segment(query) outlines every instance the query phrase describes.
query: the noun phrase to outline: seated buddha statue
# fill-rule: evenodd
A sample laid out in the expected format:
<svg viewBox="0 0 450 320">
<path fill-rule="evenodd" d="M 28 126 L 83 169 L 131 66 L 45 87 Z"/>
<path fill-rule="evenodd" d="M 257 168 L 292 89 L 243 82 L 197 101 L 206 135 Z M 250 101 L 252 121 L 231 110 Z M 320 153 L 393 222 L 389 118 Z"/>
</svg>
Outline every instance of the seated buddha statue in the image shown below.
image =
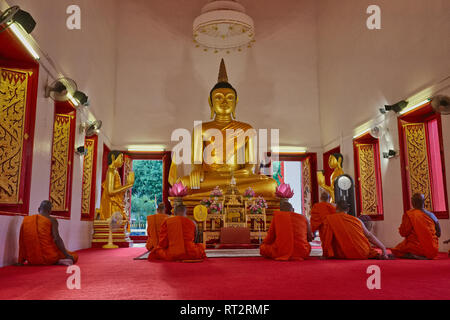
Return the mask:
<svg viewBox="0 0 450 320">
<path fill-rule="evenodd" d="M 256 133 L 251 125 L 235 120 L 236 105 L 238 101 L 237 92 L 228 81 L 224 60 L 221 60 L 218 82 L 212 89 L 208 99 L 211 110 L 211 117 L 212 121 L 204 123 L 194 129 L 192 148 L 191 174 L 177 179 L 190 189 L 187 198 L 208 196 L 212 189 L 218 186 L 223 190 L 227 189 L 233 177 L 238 190 L 242 195 L 247 187 L 252 187 L 256 194 L 266 197 L 274 197 L 277 184 L 275 180 L 262 174 L 255 174 L 256 161 L 254 152 L 255 144 L 253 138 Z M 236 135 L 227 134 L 228 129 L 233 129 Z M 215 139 L 218 134 L 223 139 Z M 216 133 L 211 136 L 211 132 Z"/>
</svg>

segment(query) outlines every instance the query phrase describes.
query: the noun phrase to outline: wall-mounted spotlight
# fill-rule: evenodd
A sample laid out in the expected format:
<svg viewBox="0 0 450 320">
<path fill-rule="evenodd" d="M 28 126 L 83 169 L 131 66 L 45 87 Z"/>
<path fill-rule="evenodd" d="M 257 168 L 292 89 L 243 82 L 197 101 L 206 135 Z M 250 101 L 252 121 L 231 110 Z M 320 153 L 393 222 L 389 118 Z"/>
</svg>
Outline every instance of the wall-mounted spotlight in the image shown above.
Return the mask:
<svg viewBox="0 0 450 320">
<path fill-rule="evenodd" d="M 2 13 L 0 17 L 0 25 L 5 25 L 0 31 L 0 33 L 15 23 L 21 26 L 26 33 L 30 34 L 34 30 L 36 23 L 32 16 L 28 12 L 21 10 L 19 6 L 12 6 Z"/>
<path fill-rule="evenodd" d="M 402 111 L 408 104 L 408 102 L 404 100 L 392 105 L 385 105 L 384 108 L 381 108 L 379 109 L 380 113 L 384 114 L 389 111 L 393 111 L 396 113 L 398 113 Z"/>
<path fill-rule="evenodd" d="M 76 153 L 81 156 L 86 156 L 88 151 L 87 150 L 84 146 L 81 146 L 77 148 L 75 152 Z"/>
<path fill-rule="evenodd" d="M 395 157 L 397 154 L 397 152 L 395 150 L 391 149 L 390 148 L 388 152 L 383 152 L 383 158 L 388 159 Z"/>
</svg>

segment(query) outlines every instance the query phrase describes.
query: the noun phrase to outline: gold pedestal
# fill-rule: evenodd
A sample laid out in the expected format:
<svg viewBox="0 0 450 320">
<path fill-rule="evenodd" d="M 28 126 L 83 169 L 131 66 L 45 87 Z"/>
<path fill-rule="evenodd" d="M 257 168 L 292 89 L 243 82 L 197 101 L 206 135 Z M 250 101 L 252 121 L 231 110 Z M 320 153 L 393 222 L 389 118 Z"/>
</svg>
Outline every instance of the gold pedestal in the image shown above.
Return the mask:
<svg viewBox="0 0 450 320">
<path fill-rule="evenodd" d="M 108 244 L 109 232 L 109 225 L 107 220 L 94 220 L 93 226 L 94 230 L 93 238 L 92 243 L 92 248 L 102 248 L 103 246 Z M 132 242 L 128 235 L 126 231 L 127 221 L 123 221 L 121 227 L 117 230 L 113 230 L 112 234 L 114 246 L 115 245 L 122 248 L 125 247 L 129 247 Z"/>
</svg>

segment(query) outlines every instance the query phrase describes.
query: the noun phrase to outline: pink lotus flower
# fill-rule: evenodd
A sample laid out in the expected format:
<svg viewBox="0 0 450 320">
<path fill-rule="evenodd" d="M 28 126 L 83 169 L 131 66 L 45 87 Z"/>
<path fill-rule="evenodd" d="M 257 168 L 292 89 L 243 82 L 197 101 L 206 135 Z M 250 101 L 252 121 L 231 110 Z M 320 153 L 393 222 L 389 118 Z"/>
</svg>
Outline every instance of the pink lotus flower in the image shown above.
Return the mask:
<svg viewBox="0 0 450 320">
<path fill-rule="evenodd" d="M 255 193 L 253 189 L 250 187 L 246 189 L 244 193 L 244 197 L 251 198 L 255 197 Z"/>
<path fill-rule="evenodd" d="M 188 192 L 186 187 L 181 183 L 183 182 L 176 182 L 169 190 L 169 195 L 172 197 L 181 197 L 186 196 Z"/>
<path fill-rule="evenodd" d="M 289 184 L 281 183 L 276 189 L 276 196 L 280 198 L 292 198 L 294 194 L 294 193 Z"/>
</svg>

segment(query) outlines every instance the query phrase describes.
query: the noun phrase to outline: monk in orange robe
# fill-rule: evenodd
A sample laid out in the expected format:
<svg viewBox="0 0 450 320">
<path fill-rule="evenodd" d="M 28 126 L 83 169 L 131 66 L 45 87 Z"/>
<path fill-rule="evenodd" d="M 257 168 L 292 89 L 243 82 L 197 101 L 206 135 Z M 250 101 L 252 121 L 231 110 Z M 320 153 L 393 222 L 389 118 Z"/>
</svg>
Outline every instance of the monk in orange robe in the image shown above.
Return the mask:
<svg viewBox="0 0 450 320">
<path fill-rule="evenodd" d="M 159 242 L 159 237 L 161 225 L 164 220 L 170 216 L 164 213 L 165 207 L 164 203 L 159 203 L 156 214 L 147 216 L 147 230 L 148 238 L 146 243 L 146 247 L 148 251 L 150 251 L 155 248 L 156 248 Z"/>
<path fill-rule="evenodd" d="M 421 259 L 433 259 L 437 256 L 439 248 L 438 238 L 442 234 L 438 220 L 435 215 L 424 208 L 424 195 L 416 193 L 412 197 L 412 204 L 413 208 L 405 213 L 402 218 L 402 222 L 399 228 L 400 235 L 406 239 L 400 243 L 394 248 L 390 249 L 397 258 Z"/>
<path fill-rule="evenodd" d="M 55 264 L 70 265 L 77 262 L 78 258 L 77 254 L 66 250 L 64 243 L 59 234 L 58 227 L 58 221 L 50 216 L 52 205 L 50 201 L 44 200 L 39 207 L 39 214 L 25 217 L 21 226 L 19 241 L 19 259 L 18 263 L 22 265 L 26 262 L 31 265 L 51 265 Z"/>
<path fill-rule="evenodd" d="M 348 204 L 344 201 L 339 201 L 336 208 L 336 213 L 328 215 L 324 218 L 320 236 L 322 241 L 323 255 L 326 258 L 349 259 L 367 259 L 371 258 L 390 259 L 385 247 L 372 233 L 368 231 L 363 222 L 359 219 L 346 213 L 348 209 Z M 370 242 L 382 250 L 381 256 L 371 247 Z"/>
<path fill-rule="evenodd" d="M 309 256 L 311 249 L 309 242 L 313 240 L 313 236 L 311 230 L 308 220 L 302 215 L 293 212 L 292 204 L 288 203 L 282 203 L 280 207 L 280 211 L 274 213 L 270 227 L 267 235 L 260 247 L 260 254 L 265 257 L 281 261 L 296 260 L 302 260 Z"/>
<path fill-rule="evenodd" d="M 159 242 L 158 246 L 150 252 L 148 259 L 149 261 L 156 260 L 179 261 L 190 262 L 201 261 L 206 257 L 203 244 L 194 243 L 194 239 L 196 238 L 196 225 L 193 221 L 186 217 L 186 207 L 183 205 L 178 205 L 174 211 L 175 216 L 166 218 L 162 223 L 160 231 Z"/>
<path fill-rule="evenodd" d="M 323 223 L 324 218 L 328 215 L 332 214 L 336 212 L 336 208 L 329 202 L 330 198 L 329 194 L 323 191 L 320 198 L 321 202 L 314 204 L 311 210 L 311 228 L 313 233 L 317 233 L 315 232 L 318 231 L 320 236 L 320 230 Z"/>
</svg>

